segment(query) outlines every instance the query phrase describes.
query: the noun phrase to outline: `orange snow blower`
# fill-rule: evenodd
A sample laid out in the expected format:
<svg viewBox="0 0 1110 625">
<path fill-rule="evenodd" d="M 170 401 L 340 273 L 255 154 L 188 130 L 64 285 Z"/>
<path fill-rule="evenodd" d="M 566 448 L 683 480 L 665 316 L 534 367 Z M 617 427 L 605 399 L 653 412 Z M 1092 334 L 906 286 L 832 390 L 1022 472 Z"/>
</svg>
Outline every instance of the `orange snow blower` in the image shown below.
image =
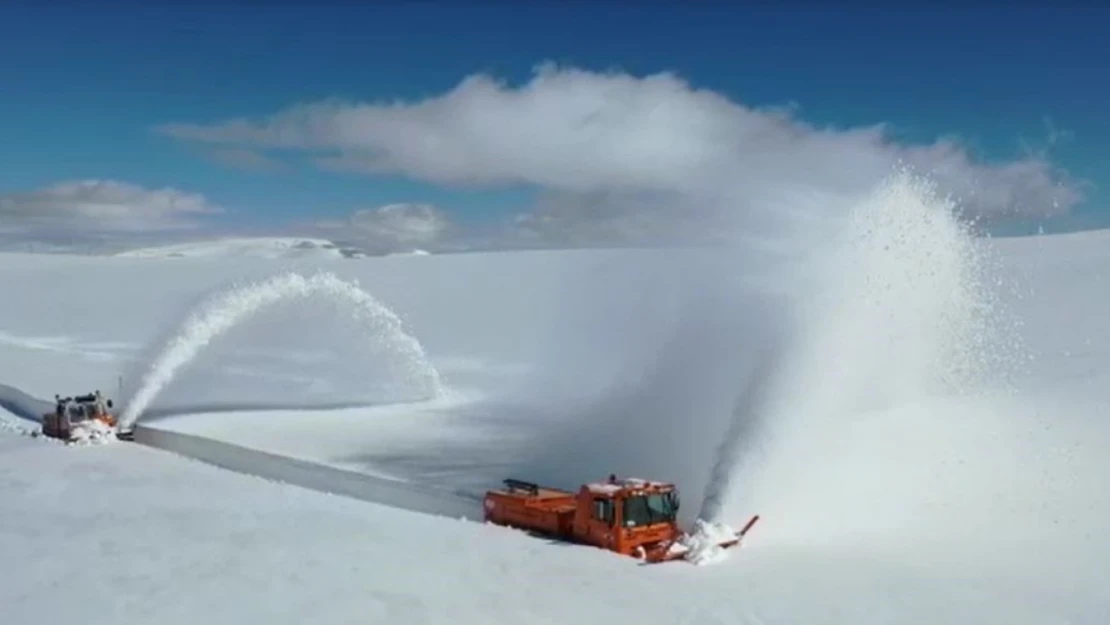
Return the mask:
<svg viewBox="0 0 1110 625">
<path fill-rule="evenodd" d="M 64 440 L 74 440 L 75 427 L 97 424 L 107 429 L 114 428 L 117 424 L 117 417 L 109 411 L 113 406 L 112 400 L 104 398 L 98 390 L 93 393 L 72 397 L 61 397 L 55 394 L 55 411 L 43 415 L 42 433 L 46 436 Z"/>
<path fill-rule="evenodd" d="M 705 546 L 705 538 L 698 538 L 679 529 L 676 520 L 679 504 L 678 492 L 673 484 L 635 479 L 619 480 L 612 474 L 607 482 L 582 485 L 577 494 L 515 479 L 504 479 L 504 489 L 487 491 L 484 500 L 484 517 L 486 522 L 519 529 L 550 538 L 597 547 L 652 563 L 683 559 L 695 541 Z M 712 547 L 729 548 L 737 545 L 758 519 L 757 514 L 739 531 L 732 530 L 709 537 Z"/>
</svg>

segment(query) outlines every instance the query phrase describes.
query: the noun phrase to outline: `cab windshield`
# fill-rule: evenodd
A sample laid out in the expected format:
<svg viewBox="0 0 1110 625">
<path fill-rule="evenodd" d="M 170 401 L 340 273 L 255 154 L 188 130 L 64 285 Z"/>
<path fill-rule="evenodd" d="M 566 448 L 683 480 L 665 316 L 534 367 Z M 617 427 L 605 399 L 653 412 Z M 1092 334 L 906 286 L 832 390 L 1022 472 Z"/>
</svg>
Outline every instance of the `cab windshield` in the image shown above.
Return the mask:
<svg viewBox="0 0 1110 625">
<path fill-rule="evenodd" d="M 676 516 L 678 505 L 677 498 L 673 492 L 643 495 L 627 498 L 624 503 L 623 518 L 625 527 L 633 527 L 649 525 L 659 523 L 672 522 Z"/>
</svg>

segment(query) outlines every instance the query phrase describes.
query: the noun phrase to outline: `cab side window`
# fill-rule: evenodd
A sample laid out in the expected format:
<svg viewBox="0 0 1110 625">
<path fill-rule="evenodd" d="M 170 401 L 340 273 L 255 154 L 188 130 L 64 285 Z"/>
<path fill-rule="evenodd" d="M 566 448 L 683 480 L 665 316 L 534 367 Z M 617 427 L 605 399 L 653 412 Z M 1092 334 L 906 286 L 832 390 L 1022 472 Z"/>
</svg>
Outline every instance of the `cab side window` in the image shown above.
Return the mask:
<svg viewBox="0 0 1110 625">
<path fill-rule="evenodd" d="M 612 500 L 608 499 L 593 499 L 593 515 L 595 519 L 605 522 L 608 526 L 614 522 L 614 506 Z"/>
</svg>

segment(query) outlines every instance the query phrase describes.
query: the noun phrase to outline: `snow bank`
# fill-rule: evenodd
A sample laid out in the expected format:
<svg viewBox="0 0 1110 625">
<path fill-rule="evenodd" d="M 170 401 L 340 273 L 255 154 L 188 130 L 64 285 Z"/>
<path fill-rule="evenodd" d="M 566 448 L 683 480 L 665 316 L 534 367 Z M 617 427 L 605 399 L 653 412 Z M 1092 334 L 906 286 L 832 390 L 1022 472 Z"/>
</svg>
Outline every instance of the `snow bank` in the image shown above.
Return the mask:
<svg viewBox="0 0 1110 625">
<path fill-rule="evenodd" d="M 15 418 L 10 416 L 0 407 L 0 431 L 19 433 L 23 433 L 27 428 L 20 424 Z"/>
<path fill-rule="evenodd" d="M 71 439 L 64 441 L 43 435 L 41 426 L 33 425 L 30 421 L 6 414 L 0 407 L 0 432 L 8 432 L 28 437 L 50 441 L 68 445 L 89 445 L 109 443 L 116 440 L 116 428 L 97 420 L 93 420 L 71 425 Z"/>
</svg>

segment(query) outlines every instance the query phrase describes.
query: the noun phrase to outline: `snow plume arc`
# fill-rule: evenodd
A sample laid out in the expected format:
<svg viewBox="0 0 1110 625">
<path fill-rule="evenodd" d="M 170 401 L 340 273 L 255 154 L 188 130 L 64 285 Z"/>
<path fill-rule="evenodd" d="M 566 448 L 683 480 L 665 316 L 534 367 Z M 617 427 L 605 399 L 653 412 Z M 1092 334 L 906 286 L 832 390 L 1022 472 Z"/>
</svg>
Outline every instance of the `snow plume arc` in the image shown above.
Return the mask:
<svg viewBox="0 0 1110 625">
<path fill-rule="evenodd" d="M 839 217 L 837 234 L 815 252 L 803 275 L 792 314 L 790 343 L 771 374 L 773 390 L 755 406 L 745 397 L 737 408 L 762 411 L 759 457 L 745 459 L 743 472 L 735 472 L 736 458 L 728 459 L 734 446 L 723 442 L 718 461 L 732 470 L 717 469 L 713 479 L 729 487 L 728 513 L 743 514 L 754 508 L 780 522 L 763 527 L 761 537 L 777 531 L 782 539 L 807 541 L 824 533 L 815 519 L 836 517 L 853 533 L 867 521 L 869 503 L 854 497 L 853 488 L 881 477 L 898 491 L 883 494 L 884 505 L 914 510 L 919 498 L 936 497 L 912 486 L 919 472 L 930 468 L 889 462 L 886 456 L 866 458 L 876 448 L 864 441 L 879 430 L 859 427 L 869 419 L 886 420 L 883 429 L 913 429 L 914 423 L 899 424 L 911 408 L 942 397 L 955 398 L 1004 388 L 1010 363 L 1021 363 L 1019 348 L 994 290 L 998 281 L 987 242 L 975 236 L 950 199 L 939 197 L 928 180 L 900 169 Z M 924 454 L 939 463 L 950 457 L 944 448 Z M 875 442 L 881 448 L 894 449 L 905 441 Z"/>
<path fill-rule="evenodd" d="M 1003 314 L 993 288 L 996 278 L 986 240 L 975 237 L 969 224 L 960 219 L 954 201 L 937 196 L 935 187 L 926 179 L 901 169 L 885 180 L 867 198 L 851 207 L 837 236 L 814 256 L 813 280 L 801 299 L 796 322 L 800 329 L 792 374 L 805 381 L 807 392 L 798 396 L 808 405 L 826 412 L 855 412 L 889 408 L 929 396 L 976 393 L 995 381 L 1011 354 L 1004 349 Z"/>
<path fill-rule="evenodd" d="M 442 389 L 440 375 L 428 360 L 420 343 L 405 331 L 400 318 L 355 283 L 345 281 L 330 273 L 318 273 L 307 277 L 290 271 L 265 280 L 228 290 L 198 307 L 162 349 L 143 375 L 137 390 L 119 419 L 121 427 L 126 428 L 138 419 L 181 368 L 189 364 L 206 345 L 222 334 L 268 307 L 285 301 L 322 296 L 350 307 L 358 320 L 367 327 L 370 338 L 400 363 L 406 383 L 414 385 L 421 398 L 435 397 Z"/>
<path fill-rule="evenodd" d="M 731 413 L 727 428 L 713 454 L 713 463 L 704 490 L 701 505 L 696 518 L 707 523 L 719 523 L 736 473 L 741 465 L 746 453 L 750 454 L 753 450 L 752 444 L 759 434 L 759 418 L 767 407 L 767 398 L 772 392 L 779 351 L 775 352 L 776 345 L 767 346 L 758 354 L 755 366 L 745 383 Z"/>
</svg>

